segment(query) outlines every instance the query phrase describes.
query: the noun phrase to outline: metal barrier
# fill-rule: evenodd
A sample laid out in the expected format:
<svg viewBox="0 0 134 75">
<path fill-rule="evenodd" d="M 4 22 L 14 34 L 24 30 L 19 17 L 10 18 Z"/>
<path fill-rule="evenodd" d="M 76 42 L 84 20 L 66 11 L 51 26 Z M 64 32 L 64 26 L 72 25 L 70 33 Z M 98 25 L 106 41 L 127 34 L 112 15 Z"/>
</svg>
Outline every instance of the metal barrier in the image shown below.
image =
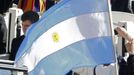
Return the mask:
<svg viewBox="0 0 134 75">
<path fill-rule="evenodd" d="M 26 67 L 16 67 L 13 65 L 13 61 L 9 61 L 9 60 L 0 60 L 0 70 L 1 72 L 0 72 L 0 75 L 3 75 L 3 73 L 6 73 L 4 75 L 6 74 L 7 75 L 8 74 L 8 75 L 28 75 L 27 68 Z M 2 73 L 2 74 L 1 74 Z"/>
</svg>

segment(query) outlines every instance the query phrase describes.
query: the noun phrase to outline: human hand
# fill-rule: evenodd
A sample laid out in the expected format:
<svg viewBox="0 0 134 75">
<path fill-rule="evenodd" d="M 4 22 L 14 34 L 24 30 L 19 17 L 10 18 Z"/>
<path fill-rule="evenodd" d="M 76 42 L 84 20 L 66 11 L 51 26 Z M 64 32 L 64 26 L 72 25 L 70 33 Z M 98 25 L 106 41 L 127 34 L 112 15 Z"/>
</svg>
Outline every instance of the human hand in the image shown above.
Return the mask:
<svg viewBox="0 0 134 75">
<path fill-rule="evenodd" d="M 121 27 L 117 27 L 115 30 L 117 31 L 118 35 L 122 37 L 126 40 L 127 40 L 127 43 L 125 45 L 128 53 L 130 54 L 134 54 L 134 38 L 128 34 L 126 30 L 124 29 L 126 28 Z"/>
<path fill-rule="evenodd" d="M 114 29 L 117 31 L 118 35 L 122 37 L 130 42 L 133 40 L 133 37 L 128 34 L 125 28 L 121 27 L 118 27 Z"/>
</svg>

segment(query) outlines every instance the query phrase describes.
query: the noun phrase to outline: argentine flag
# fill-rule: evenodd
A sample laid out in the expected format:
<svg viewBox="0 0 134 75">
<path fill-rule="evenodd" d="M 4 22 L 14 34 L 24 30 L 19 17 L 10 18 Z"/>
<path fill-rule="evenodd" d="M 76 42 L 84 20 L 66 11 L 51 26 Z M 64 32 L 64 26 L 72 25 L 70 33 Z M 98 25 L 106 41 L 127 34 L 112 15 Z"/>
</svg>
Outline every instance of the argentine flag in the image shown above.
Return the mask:
<svg viewBox="0 0 134 75">
<path fill-rule="evenodd" d="M 15 63 L 27 66 L 28 68 L 29 75 L 64 75 L 72 69 L 75 68 L 86 66 L 92 67 L 98 65 L 102 64 L 106 64 L 115 62 L 114 51 L 113 49 L 111 28 L 110 24 L 108 8 L 108 0 L 63 0 L 57 4 L 44 13 L 40 20 L 37 23 L 33 24 L 27 32 L 26 36 L 20 47 L 16 57 Z"/>
</svg>

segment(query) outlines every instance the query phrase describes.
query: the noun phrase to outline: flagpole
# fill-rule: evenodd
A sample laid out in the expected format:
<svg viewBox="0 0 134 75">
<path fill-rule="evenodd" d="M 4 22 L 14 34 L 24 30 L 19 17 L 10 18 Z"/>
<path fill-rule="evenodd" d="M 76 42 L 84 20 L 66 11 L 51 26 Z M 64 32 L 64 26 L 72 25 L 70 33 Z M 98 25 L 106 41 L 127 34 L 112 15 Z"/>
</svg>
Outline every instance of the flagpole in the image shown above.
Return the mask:
<svg viewBox="0 0 134 75">
<path fill-rule="evenodd" d="M 112 17 L 111 6 L 111 2 L 110 1 L 112 0 L 107 0 L 108 4 L 108 12 L 110 24 L 111 29 L 110 27 L 111 30 L 112 38 L 114 53 L 115 58 L 115 62 L 116 60 L 115 67 L 116 75 L 118 75 L 119 71 L 118 73 L 118 63 L 116 51 L 116 47 L 114 42 L 115 38 L 114 37 L 114 33 L 113 22 Z"/>
</svg>

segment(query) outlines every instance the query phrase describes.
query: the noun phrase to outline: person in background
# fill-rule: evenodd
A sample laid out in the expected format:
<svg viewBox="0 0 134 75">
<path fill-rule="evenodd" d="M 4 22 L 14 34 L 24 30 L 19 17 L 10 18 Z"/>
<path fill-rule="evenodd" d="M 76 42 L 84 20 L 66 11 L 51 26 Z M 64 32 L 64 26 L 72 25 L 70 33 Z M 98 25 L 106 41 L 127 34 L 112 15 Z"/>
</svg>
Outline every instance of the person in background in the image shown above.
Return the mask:
<svg viewBox="0 0 134 75">
<path fill-rule="evenodd" d="M 30 11 L 25 12 L 21 17 L 22 23 L 22 29 L 24 33 L 25 34 L 25 33 L 29 26 L 38 21 L 39 20 L 39 16 L 36 12 Z M 10 60 L 14 61 L 15 59 L 16 54 L 25 36 L 26 35 L 23 35 L 22 36 L 15 38 L 12 40 L 11 51 L 9 59 Z"/>
<path fill-rule="evenodd" d="M 128 33 L 127 32 L 125 29 L 126 28 L 121 27 L 117 27 L 115 30 L 117 31 L 118 35 L 124 38 L 127 42 L 125 45 L 128 53 L 129 53 L 129 57 L 128 57 L 126 62 L 124 59 L 122 65 L 118 64 L 120 65 L 119 68 L 120 66 L 119 71 L 119 75 L 134 75 L 134 37 L 133 37 Z M 123 67 L 124 66 L 126 67 Z M 125 71 L 127 72 L 124 72 Z"/>
</svg>

